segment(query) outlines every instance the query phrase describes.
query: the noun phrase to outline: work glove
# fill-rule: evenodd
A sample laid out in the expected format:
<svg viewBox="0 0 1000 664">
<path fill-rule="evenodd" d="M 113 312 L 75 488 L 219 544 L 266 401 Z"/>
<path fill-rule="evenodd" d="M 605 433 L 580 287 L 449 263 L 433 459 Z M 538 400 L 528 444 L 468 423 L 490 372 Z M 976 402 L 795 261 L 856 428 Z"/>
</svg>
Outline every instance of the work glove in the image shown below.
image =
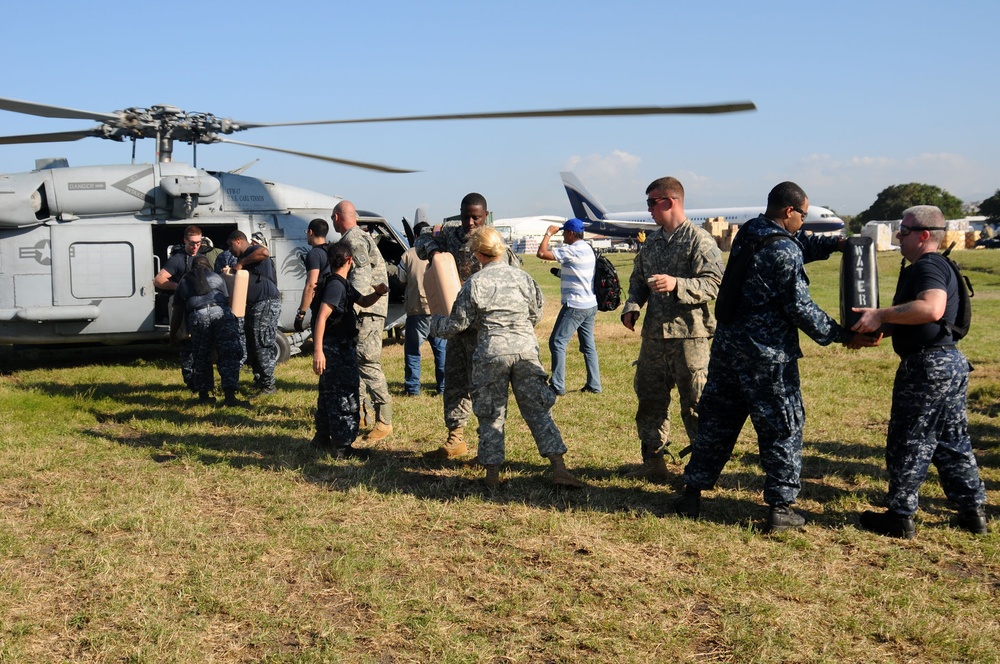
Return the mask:
<svg viewBox="0 0 1000 664">
<path fill-rule="evenodd" d="M 549 269 L 551 273 L 552 274 L 558 278 L 561 278 L 561 269 L 557 267 L 553 267 Z"/>
<path fill-rule="evenodd" d="M 305 312 L 300 310 L 296 314 L 293 326 L 296 332 L 300 333 L 304 332 L 305 328 L 304 322 Z"/>
</svg>

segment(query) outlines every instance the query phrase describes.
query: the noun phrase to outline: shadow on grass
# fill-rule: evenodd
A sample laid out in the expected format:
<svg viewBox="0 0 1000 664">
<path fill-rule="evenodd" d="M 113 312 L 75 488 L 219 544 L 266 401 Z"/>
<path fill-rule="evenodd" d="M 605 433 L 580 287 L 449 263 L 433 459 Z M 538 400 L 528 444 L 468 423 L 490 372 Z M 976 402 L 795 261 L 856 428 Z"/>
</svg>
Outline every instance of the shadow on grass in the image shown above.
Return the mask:
<svg viewBox="0 0 1000 664">
<path fill-rule="evenodd" d="M 53 369 L 83 367 L 97 364 L 129 366 L 142 361 L 148 366 L 159 368 L 167 368 L 178 365 L 178 350 L 165 342 L 144 342 L 132 344 L 112 346 L 100 344 L 60 345 L 0 345 L 0 374 L 7 374 L 44 367 Z"/>
<path fill-rule="evenodd" d="M 316 454 L 305 436 L 274 434 L 274 429 L 312 429 L 302 410 L 311 408 L 313 384 L 278 380 L 279 392 L 307 389 L 310 398 L 292 406 L 269 397 L 253 403 L 248 409 L 195 404 L 195 397 L 176 384 L 147 384 L 139 386 L 108 382 L 71 385 L 53 382 L 36 383 L 34 387 L 56 396 L 85 397 L 97 424 L 81 432 L 131 448 L 147 449 L 151 460 L 158 463 L 188 462 L 279 471 L 298 470 L 305 480 L 335 491 L 346 491 L 359 486 L 385 494 L 404 493 L 422 499 L 446 502 L 475 499 L 501 504 L 519 504 L 545 509 L 632 513 L 673 516 L 673 502 L 682 485 L 679 465 L 671 464 L 672 478 L 663 485 L 623 479 L 633 465 L 616 468 L 574 467 L 572 472 L 592 486 L 577 491 L 552 485 L 548 462 L 539 458 L 537 463 L 513 461 L 503 465 L 504 485 L 497 491 L 488 491 L 481 480 L 483 469 L 459 461 L 441 462 L 426 460 L 417 450 L 375 449 L 370 462 L 338 461 Z M 884 492 L 871 486 L 868 478 L 885 479 L 883 451 L 879 446 L 828 441 L 807 441 L 804 446 L 803 497 L 828 505 L 820 514 L 803 513 L 814 525 L 836 528 L 857 518 L 830 505 L 849 495 L 880 506 Z M 720 478 L 720 488 L 752 492 L 756 499 L 735 498 L 725 492 L 705 492 L 702 518 L 713 523 L 744 526 L 758 524 L 768 511 L 759 498 L 764 486 L 757 454 L 744 452 L 735 457 Z M 945 499 L 921 499 L 922 510 L 935 515 L 951 514 L 952 508 Z M 976 425 L 974 435 L 994 442 L 1000 435 L 996 426 Z M 159 361 L 168 369 L 176 366 L 173 351 L 162 353 Z M 995 443 L 982 462 L 996 461 Z M 103 400 L 112 402 L 113 412 L 101 409 Z M 186 427 L 198 423 L 198 432 L 184 433 Z M 268 431 L 260 430 L 262 418 L 267 420 Z M 413 441 L 415 448 L 429 441 Z M 206 422 L 214 429 L 205 431 Z"/>
</svg>

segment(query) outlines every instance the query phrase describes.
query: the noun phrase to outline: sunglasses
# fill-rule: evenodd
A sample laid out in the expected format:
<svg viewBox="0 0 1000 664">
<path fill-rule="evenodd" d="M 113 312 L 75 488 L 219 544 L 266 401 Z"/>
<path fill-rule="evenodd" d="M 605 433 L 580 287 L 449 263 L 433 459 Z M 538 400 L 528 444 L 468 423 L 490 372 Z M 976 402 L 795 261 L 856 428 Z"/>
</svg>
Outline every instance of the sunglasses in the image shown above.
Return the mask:
<svg viewBox="0 0 1000 664">
<path fill-rule="evenodd" d="M 907 236 L 913 232 L 926 231 L 941 231 L 946 230 L 946 228 L 938 227 L 907 226 L 902 225 L 899 228 L 898 234 L 901 238 Z"/>
<path fill-rule="evenodd" d="M 796 212 L 804 219 L 806 215 L 806 213 L 802 211 L 799 207 L 793 206 L 792 205 L 792 209 Z"/>
<path fill-rule="evenodd" d="M 646 200 L 647 208 L 651 208 L 656 206 L 660 201 L 671 200 L 672 197 L 657 197 L 655 198 L 647 198 Z"/>
</svg>

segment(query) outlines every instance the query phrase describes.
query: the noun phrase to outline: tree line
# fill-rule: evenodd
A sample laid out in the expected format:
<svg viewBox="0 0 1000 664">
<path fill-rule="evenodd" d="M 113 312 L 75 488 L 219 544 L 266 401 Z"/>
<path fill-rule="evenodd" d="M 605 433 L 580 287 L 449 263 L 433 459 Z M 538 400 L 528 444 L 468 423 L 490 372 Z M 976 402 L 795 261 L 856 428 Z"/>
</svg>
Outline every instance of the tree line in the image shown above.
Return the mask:
<svg viewBox="0 0 1000 664">
<path fill-rule="evenodd" d="M 922 183 L 910 183 L 889 186 L 879 193 L 875 201 L 868 209 L 848 219 L 848 227 L 851 232 L 858 233 L 867 221 L 900 219 L 904 210 L 915 205 L 934 205 L 941 209 L 947 219 L 961 218 L 965 216 L 962 210 L 962 201 L 948 192 L 936 186 Z M 982 201 L 979 207 L 980 214 L 986 216 L 992 224 L 1000 221 L 1000 188 L 994 195 Z"/>
</svg>

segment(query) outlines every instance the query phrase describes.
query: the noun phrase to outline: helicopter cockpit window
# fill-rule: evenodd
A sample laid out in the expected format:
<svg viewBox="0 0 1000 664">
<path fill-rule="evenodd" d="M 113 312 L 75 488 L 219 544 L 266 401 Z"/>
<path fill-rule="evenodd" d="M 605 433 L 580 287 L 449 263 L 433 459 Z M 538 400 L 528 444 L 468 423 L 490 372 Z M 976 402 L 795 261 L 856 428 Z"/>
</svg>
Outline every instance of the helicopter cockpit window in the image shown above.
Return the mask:
<svg viewBox="0 0 1000 664">
<path fill-rule="evenodd" d="M 101 243 L 90 243 L 80 242 L 71 245 L 69 253 L 71 288 L 72 296 L 77 299 L 131 297 L 135 292 L 134 269 L 134 249 L 132 244 L 125 242 Z"/>
</svg>

